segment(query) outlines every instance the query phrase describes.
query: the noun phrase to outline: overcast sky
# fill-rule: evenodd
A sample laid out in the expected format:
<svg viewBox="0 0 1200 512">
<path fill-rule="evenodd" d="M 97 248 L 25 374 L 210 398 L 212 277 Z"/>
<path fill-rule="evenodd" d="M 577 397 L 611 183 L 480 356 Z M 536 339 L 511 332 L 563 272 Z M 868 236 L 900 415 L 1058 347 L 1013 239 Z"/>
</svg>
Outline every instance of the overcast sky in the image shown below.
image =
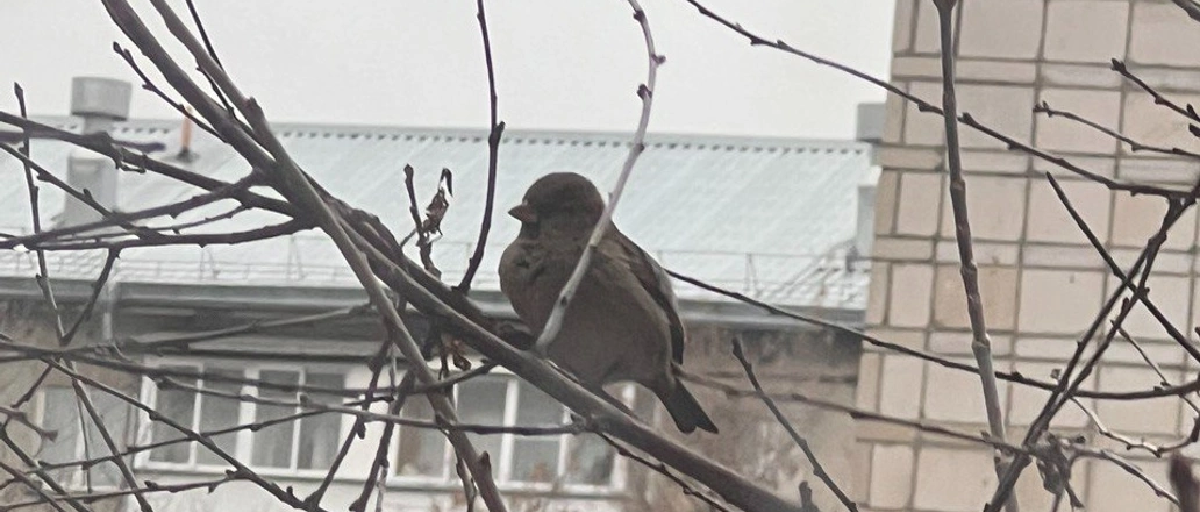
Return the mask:
<svg viewBox="0 0 1200 512">
<path fill-rule="evenodd" d="M 262 101 L 269 118 L 278 121 L 453 127 L 487 126 L 487 90 L 474 0 L 195 0 L 221 58 L 244 92 Z M 660 132 L 852 138 L 856 103 L 883 100 L 883 92 L 860 81 L 770 49 L 756 48 L 702 16 L 682 0 L 642 0 L 660 53 L 668 59 L 661 69 L 650 130 Z M 634 89 L 646 78 L 644 42 L 625 0 L 489 0 L 487 7 L 494 51 L 502 117 L 513 128 L 632 131 L 640 110 Z M 16 81 L 25 87 L 32 113 L 67 114 L 70 78 L 81 74 L 138 80 L 111 50 L 112 41 L 126 43 L 97 0 L 0 0 L 0 81 L 5 83 L 0 109 L 11 111 L 16 107 L 7 84 Z M 770 39 L 783 39 L 794 45 L 886 78 L 888 69 L 894 0 L 704 0 L 706 5 Z M 175 113 L 148 93 L 135 88 L 133 117 L 174 118 Z M 134 0 L 151 27 L 161 27 L 145 0 Z M 171 0 L 182 10 L 184 0 Z"/>
</svg>

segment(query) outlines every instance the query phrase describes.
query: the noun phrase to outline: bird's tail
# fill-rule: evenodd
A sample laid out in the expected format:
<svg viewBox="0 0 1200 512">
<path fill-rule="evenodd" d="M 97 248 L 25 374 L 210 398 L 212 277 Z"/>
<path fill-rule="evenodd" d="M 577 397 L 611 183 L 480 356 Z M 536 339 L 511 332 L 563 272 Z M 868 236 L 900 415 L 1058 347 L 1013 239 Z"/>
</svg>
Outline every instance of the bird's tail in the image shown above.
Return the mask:
<svg viewBox="0 0 1200 512">
<path fill-rule="evenodd" d="M 680 431 L 685 434 L 690 434 L 697 428 L 716 434 L 719 430 L 696 399 L 686 388 L 682 382 L 677 381 L 671 396 L 660 397 L 670 415 Z"/>
</svg>

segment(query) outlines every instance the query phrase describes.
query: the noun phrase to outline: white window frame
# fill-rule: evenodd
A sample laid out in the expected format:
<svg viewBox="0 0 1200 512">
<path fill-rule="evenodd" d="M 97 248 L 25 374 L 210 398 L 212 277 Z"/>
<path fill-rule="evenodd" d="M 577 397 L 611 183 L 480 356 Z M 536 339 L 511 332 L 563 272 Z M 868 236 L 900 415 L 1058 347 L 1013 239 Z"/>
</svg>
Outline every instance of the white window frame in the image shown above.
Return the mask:
<svg viewBox="0 0 1200 512">
<path fill-rule="evenodd" d="M 623 493 L 627 487 L 627 460 L 618 454 L 614 456 L 613 465 L 608 484 L 596 484 L 511 481 L 513 450 L 517 434 L 501 434 L 501 453 L 498 459 L 492 453 L 493 469 L 497 485 L 504 489 L 584 495 L 609 495 Z M 394 435 L 389 448 L 390 467 L 387 484 L 403 487 L 430 486 L 453 488 L 460 485 L 454 472 L 454 452 L 448 441 L 444 441 L 443 475 L 439 477 L 420 475 L 400 475 L 395 473 L 399 468 L 398 454 L 400 435 Z M 506 390 L 503 426 L 514 426 L 518 407 L 516 403 L 522 379 L 503 367 L 497 367 L 486 375 L 506 379 Z M 558 437 L 557 472 L 566 467 L 570 439 L 575 436 L 564 434 Z M 636 390 L 633 383 L 619 385 L 619 399 L 632 409 Z M 570 422 L 570 412 L 564 407 L 563 424 Z M 413 395 L 407 400 L 425 400 L 425 396 Z M 457 400 L 458 386 L 454 386 L 455 397 Z M 479 365 L 479 360 L 472 360 L 473 365 Z M 399 424 L 398 429 L 410 428 Z M 556 475 L 557 480 L 563 475 Z M 553 436 L 538 436 L 544 438 Z"/>
<path fill-rule="evenodd" d="M 124 431 L 120 432 L 108 431 L 118 445 L 119 450 L 127 449 L 130 444 L 130 434 L 136 431 L 137 414 L 133 414 L 133 405 L 122 402 L 125 406 L 126 424 Z M 45 426 L 46 400 L 45 393 L 47 389 L 67 390 L 75 397 L 75 392 L 72 386 L 44 385 L 36 391 L 33 398 L 37 413 L 35 418 L 37 426 Z M 87 488 L 87 478 L 84 474 L 85 470 L 78 466 L 74 466 L 69 481 L 56 480 L 64 488 L 68 490 L 83 490 Z M 80 431 L 76 438 L 75 455 L 75 460 L 79 461 L 100 456 L 99 452 L 89 458 L 86 453 L 84 438 L 86 431 L 82 424 L 76 423 Z M 123 477 L 117 485 L 93 484 L 91 489 L 106 491 L 120 490 L 125 483 Z M 78 414 L 80 418 L 90 418 L 86 410 L 79 404 L 80 409 Z M 108 451 L 102 440 L 98 440 L 103 451 Z M 96 470 L 95 466 L 90 466 L 86 471 L 90 472 Z M 40 460 L 41 455 L 39 446 L 39 450 L 35 457 Z M 129 464 L 131 457 L 125 457 L 125 462 Z M 89 447 L 92 451 L 96 451 L 96 445 Z M 92 389 L 92 394 L 103 392 Z M 50 442 L 43 439 L 43 443 Z"/>
<path fill-rule="evenodd" d="M 190 367 L 198 371 L 210 368 L 221 370 L 240 370 L 244 379 L 254 380 L 259 377 L 260 372 L 273 370 L 299 372 L 302 386 L 309 373 L 324 373 L 342 375 L 342 385 L 346 386 L 349 370 L 345 365 L 334 364 L 254 363 L 236 360 L 209 361 L 190 358 L 155 358 L 144 363 L 149 367 Z M 328 469 L 298 469 L 300 433 L 300 421 L 290 422 L 293 427 L 290 468 L 267 467 L 253 464 L 253 433 L 249 428 L 236 431 L 236 449 L 231 455 L 261 475 L 271 477 L 292 477 L 322 479 L 327 475 Z M 229 464 L 206 464 L 198 462 L 198 451 L 202 446 L 197 442 L 189 441 L 189 462 L 181 463 L 150 460 L 151 449 L 139 452 L 134 459 L 135 468 L 143 470 L 184 471 L 198 473 L 223 473 L 231 468 Z M 137 437 L 139 444 L 153 443 L 153 423 L 145 411 L 139 411 Z M 237 424 L 245 425 L 256 421 L 257 402 L 242 400 L 239 405 Z M 157 384 L 146 376 L 142 381 L 141 397 L 144 403 L 153 408 L 157 403 Z M 344 438 L 353 424 L 353 418 L 346 415 L 339 415 L 341 423 L 337 437 Z M 200 399 L 193 404 L 193 425 L 185 425 L 194 429 L 200 416 L 203 398 L 213 396 L 199 393 Z M 258 387 L 244 382 L 239 393 L 258 398 Z"/>
</svg>

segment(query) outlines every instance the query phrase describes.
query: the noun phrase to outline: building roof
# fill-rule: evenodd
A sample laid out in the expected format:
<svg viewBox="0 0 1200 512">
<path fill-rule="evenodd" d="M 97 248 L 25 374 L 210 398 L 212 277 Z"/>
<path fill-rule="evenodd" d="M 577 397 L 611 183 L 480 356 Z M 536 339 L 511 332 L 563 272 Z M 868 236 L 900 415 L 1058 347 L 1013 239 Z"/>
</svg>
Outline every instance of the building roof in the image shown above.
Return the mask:
<svg viewBox="0 0 1200 512">
<path fill-rule="evenodd" d="M 777 304 L 804 307 L 863 309 L 868 275 L 862 263 L 848 271 L 845 258 L 853 244 L 858 184 L 878 178 L 870 163 L 870 145 L 860 142 L 651 134 L 615 215 L 618 226 L 666 267 Z M 375 214 L 400 237 L 412 230 L 402 170 L 407 163 L 416 169 L 416 191 L 422 211 L 431 198 L 443 167 L 453 171 L 453 197 L 433 257 L 447 279 L 456 281 L 465 269 L 483 211 L 488 155 L 486 130 L 437 129 L 276 123 L 277 134 L 296 161 L 322 185 L 352 205 Z M 124 251 L 112 278 L 119 281 L 223 285 L 352 286 L 357 283 L 333 246 L 319 232 L 309 231 L 289 237 L 231 246 L 145 248 Z M 517 233 L 518 223 L 504 214 L 534 179 L 551 171 L 572 170 L 590 177 L 603 190 L 614 184 L 629 147 L 629 134 L 508 130 L 501 143 L 494 223 L 476 289 L 498 290 L 496 267 L 500 251 Z M 152 156 L 211 177 L 233 182 L 250 168 L 235 152 L 199 129 L 192 144 L 193 162 L 172 160 L 179 147 L 178 121 L 133 120 L 117 124 L 112 134 L 118 140 L 165 143 L 166 149 Z M 127 211 L 175 202 L 200 192 L 170 180 L 150 174 L 120 173 L 119 209 Z M 28 233 L 31 225 L 23 173 L 17 160 L 0 157 L 0 233 Z M 56 277 L 93 278 L 103 260 L 102 252 L 51 254 L 51 274 Z M 69 155 L 87 153 L 56 140 L 34 139 L 33 159 L 64 178 Z M 271 214 L 251 211 L 205 226 L 206 231 L 242 230 L 281 220 Z M 0 276 L 32 276 L 34 255 L 17 251 L 0 252 Z M 225 200 L 178 219 L 160 219 L 146 224 L 157 227 L 229 212 L 237 203 Z M 44 220 L 62 210 L 63 193 L 43 184 L 40 199 Z M 68 130 L 78 130 L 78 120 L 55 116 L 40 121 Z M 682 298 L 705 299 L 714 296 L 679 283 L 676 291 Z"/>
</svg>

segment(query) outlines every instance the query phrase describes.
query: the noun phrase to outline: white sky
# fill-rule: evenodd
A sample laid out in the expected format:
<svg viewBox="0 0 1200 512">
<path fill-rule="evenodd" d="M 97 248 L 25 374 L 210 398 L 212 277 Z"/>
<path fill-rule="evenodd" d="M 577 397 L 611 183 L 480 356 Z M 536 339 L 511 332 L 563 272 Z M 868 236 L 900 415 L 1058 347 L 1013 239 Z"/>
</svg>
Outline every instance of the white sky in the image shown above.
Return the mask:
<svg viewBox="0 0 1200 512">
<path fill-rule="evenodd" d="M 474 0 L 195 0 L 221 58 L 244 92 L 259 99 L 271 120 L 448 127 L 486 127 L 489 104 Z M 703 17 L 682 0 L 643 0 L 659 52 L 668 59 L 660 71 L 651 130 L 661 132 L 852 138 L 856 103 L 883 100 L 883 92 L 855 79 L 774 50 L 749 47 L 746 41 Z M 645 79 L 646 65 L 642 35 L 625 0 L 491 0 L 487 3 L 502 115 L 511 128 L 631 131 L 640 111 L 634 89 Z M 71 76 L 82 75 L 119 77 L 138 83 L 137 78 L 111 50 L 113 40 L 129 46 L 96 0 L 0 0 L 0 110 L 15 111 L 8 83 L 21 82 L 34 114 L 67 114 Z M 887 77 L 894 0 L 708 0 L 703 3 L 769 39 L 783 39 L 797 47 Z M 132 117 L 172 118 L 178 115 L 150 94 L 135 88 Z M 152 27 L 162 27 L 146 0 L 132 0 Z M 184 0 L 171 0 L 185 18 Z M 195 67 L 178 52 L 184 67 Z"/>
</svg>

